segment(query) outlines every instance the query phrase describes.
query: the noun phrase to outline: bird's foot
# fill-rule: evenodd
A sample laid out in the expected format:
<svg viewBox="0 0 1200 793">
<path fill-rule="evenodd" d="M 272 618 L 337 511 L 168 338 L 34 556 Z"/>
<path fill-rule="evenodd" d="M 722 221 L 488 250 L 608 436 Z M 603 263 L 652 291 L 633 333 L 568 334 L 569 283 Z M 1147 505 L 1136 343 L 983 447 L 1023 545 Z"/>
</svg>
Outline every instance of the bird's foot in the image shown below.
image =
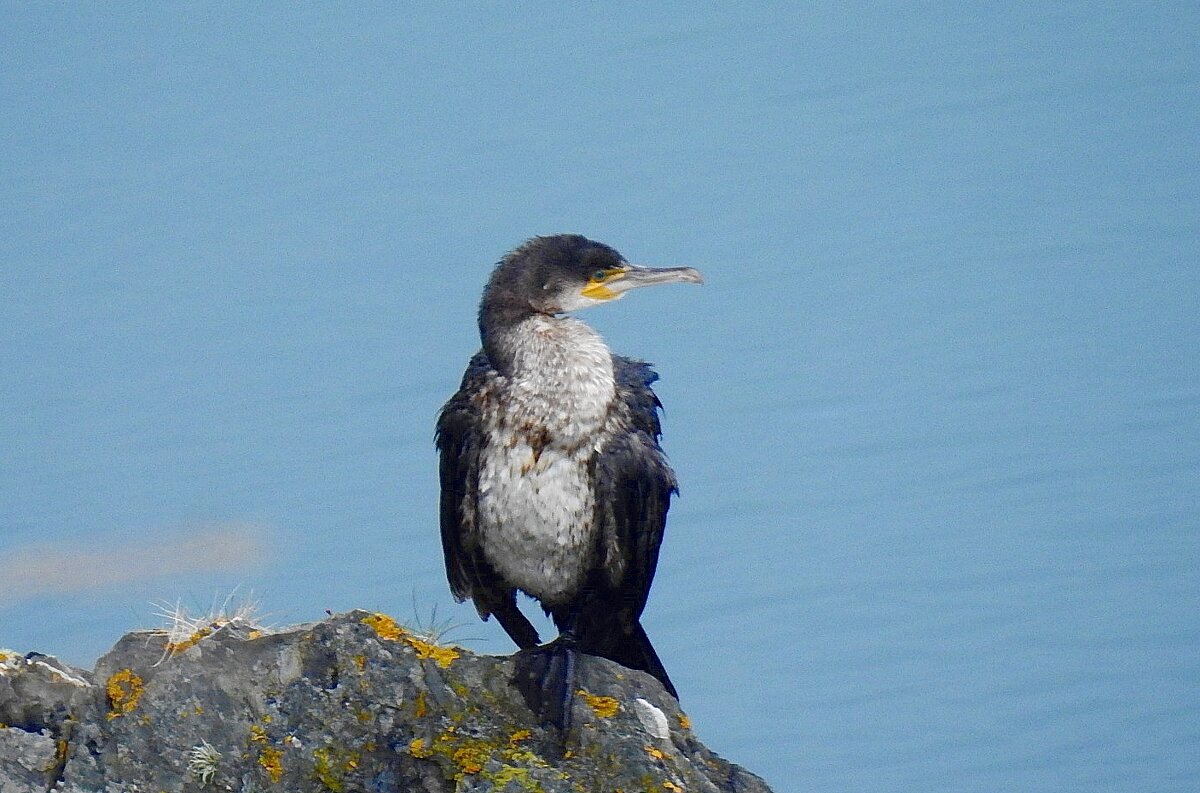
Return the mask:
<svg viewBox="0 0 1200 793">
<path fill-rule="evenodd" d="M 555 727 L 564 740 L 570 728 L 578 655 L 577 642 L 571 634 L 562 634 L 554 641 L 542 646 L 520 651 L 516 657 L 512 681 L 522 694 L 530 710 L 537 715 L 541 723 Z"/>
</svg>

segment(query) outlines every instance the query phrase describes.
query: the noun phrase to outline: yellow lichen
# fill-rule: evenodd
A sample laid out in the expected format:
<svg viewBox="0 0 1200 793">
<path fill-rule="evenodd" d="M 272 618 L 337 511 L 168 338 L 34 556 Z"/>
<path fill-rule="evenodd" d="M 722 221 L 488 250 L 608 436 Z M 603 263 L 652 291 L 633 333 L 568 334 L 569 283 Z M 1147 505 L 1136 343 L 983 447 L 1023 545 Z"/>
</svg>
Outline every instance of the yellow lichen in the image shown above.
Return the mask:
<svg viewBox="0 0 1200 793">
<path fill-rule="evenodd" d="M 481 776 L 492 783 L 494 790 L 510 790 L 510 783 L 514 783 L 528 793 L 541 793 L 545 789 L 531 773 L 534 768 L 545 769 L 549 767 L 545 760 L 531 752 L 506 750 L 502 754 L 505 763 L 495 770 L 482 770 Z M 557 772 L 562 780 L 566 780 L 567 776 L 561 772 Z"/>
<path fill-rule="evenodd" d="M 427 746 L 423 739 L 414 740 L 409 747 L 410 754 L 416 757 L 428 758 L 436 755 L 448 759 L 453 765 L 444 772 L 456 781 L 461 781 L 465 776 L 476 774 L 483 768 L 493 749 L 483 741 L 457 734 L 454 727 L 449 727 L 436 738 L 431 746 Z"/>
<path fill-rule="evenodd" d="M 619 711 L 620 707 L 618 702 L 615 698 L 599 695 L 594 695 L 583 689 L 579 689 L 576 693 L 581 696 L 596 714 L 599 718 L 610 718 L 616 715 Z"/>
<path fill-rule="evenodd" d="M 115 672 L 108 680 L 106 684 L 106 692 L 110 704 L 110 708 L 107 718 L 111 720 L 129 713 L 135 709 L 144 691 L 144 684 L 142 679 L 130 669 L 126 668 Z"/>
<path fill-rule="evenodd" d="M 428 712 L 426 694 L 424 691 L 420 691 L 417 696 L 415 706 L 415 716 L 418 718 L 422 718 L 426 716 Z"/>
<path fill-rule="evenodd" d="M 683 788 L 668 780 L 664 780 L 662 783 L 662 787 L 666 790 L 670 791 L 673 793 L 684 793 Z"/>
<path fill-rule="evenodd" d="M 268 739 L 264 728 L 258 725 L 251 725 L 250 730 L 250 737 L 249 739 L 251 742 L 266 743 Z"/>
<path fill-rule="evenodd" d="M 662 760 L 665 758 L 665 754 L 654 746 L 646 745 L 644 748 L 645 752 L 650 756 L 658 760 Z"/>
<path fill-rule="evenodd" d="M 353 660 L 360 672 L 365 669 L 366 661 L 367 660 L 365 655 L 360 654 L 353 656 Z"/>
<path fill-rule="evenodd" d="M 475 742 L 471 742 L 471 744 L 455 750 L 452 755 L 452 759 L 459 768 L 462 774 L 467 775 L 476 774 L 481 771 L 489 756 L 486 750 Z"/>
<path fill-rule="evenodd" d="M 273 783 L 278 783 L 283 775 L 282 758 L 282 751 L 274 747 L 269 746 L 265 746 L 261 751 L 259 758 L 259 764 L 267 773 Z"/>
<path fill-rule="evenodd" d="M 429 658 L 435 661 L 441 668 L 448 668 L 453 660 L 457 659 L 460 655 L 457 649 L 453 647 L 443 647 L 433 643 L 425 641 L 411 635 L 406 635 L 405 640 L 416 652 L 418 658 Z"/>
<path fill-rule="evenodd" d="M 677 716 L 680 726 L 684 729 L 691 729 L 692 725 L 689 717 L 681 712 Z"/>
<path fill-rule="evenodd" d="M 541 757 L 532 751 L 526 750 L 510 749 L 503 752 L 503 756 L 506 761 L 523 764 L 529 766 L 542 767 L 540 768 L 548 767 L 548 763 Z"/>
<path fill-rule="evenodd" d="M 415 650 L 418 657 L 422 659 L 428 658 L 434 660 L 440 667 L 447 668 L 451 662 L 459 657 L 459 651 L 452 647 L 442 647 L 436 644 L 417 637 L 397 624 L 393 618 L 381 613 L 375 613 L 362 619 L 362 622 L 370 627 L 383 639 L 394 641 L 403 641 Z"/>
<path fill-rule="evenodd" d="M 408 633 L 396 623 L 394 619 L 382 613 L 376 613 L 363 618 L 361 621 L 373 629 L 381 638 L 394 641 L 398 641 Z"/>
<path fill-rule="evenodd" d="M 253 640 L 259 638 L 264 634 L 262 630 L 255 629 L 248 632 L 247 637 L 249 640 Z"/>
<path fill-rule="evenodd" d="M 209 627 L 204 627 L 191 634 L 188 638 L 178 643 L 168 641 L 166 648 L 167 654 L 173 656 L 183 652 L 193 646 L 199 643 L 200 641 L 213 633 L 213 629 Z"/>
<path fill-rule="evenodd" d="M 430 741 L 422 737 L 412 740 L 408 746 L 410 756 L 424 759 L 433 758 L 438 764 L 447 778 L 458 782 L 471 775 L 478 775 L 497 784 L 497 789 L 502 788 L 507 781 L 515 781 L 523 788 L 531 791 L 533 782 L 528 775 L 530 768 L 548 768 L 545 759 L 519 745 L 533 735 L 530 730 L 522 730 L 512 733 L 506 741 L 502 739 L 494 740 L 477 738 L 457 732 L 455 726 L 450 726 Z"/>
<path fill-rule="evenodd" d="M 428 758 L 432 756 L 433 750 L 426 745 L 425 739 L 421 738 L 415 738 L 409 743 L 408 750 L 410 755 L 417 758 Z"/>
</svg>

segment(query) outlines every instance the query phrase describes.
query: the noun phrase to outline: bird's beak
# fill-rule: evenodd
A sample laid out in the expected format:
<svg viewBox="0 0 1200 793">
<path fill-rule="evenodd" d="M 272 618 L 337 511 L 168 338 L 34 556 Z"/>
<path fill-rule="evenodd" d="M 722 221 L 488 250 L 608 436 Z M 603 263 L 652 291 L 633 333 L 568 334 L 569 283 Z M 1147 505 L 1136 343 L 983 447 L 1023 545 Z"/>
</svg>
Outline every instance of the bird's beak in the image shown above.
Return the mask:
<svg viewBox="0 0 1200 793">
<path fill-rule="evenodd" d="M 687 267 L 652 268 L 629 265 L 604 281 L 603 286 L 618 296 L 627 291 L 641 287 L 671 283 L 703 283 L 703 277 L 696 269 Z"/>
</svg>

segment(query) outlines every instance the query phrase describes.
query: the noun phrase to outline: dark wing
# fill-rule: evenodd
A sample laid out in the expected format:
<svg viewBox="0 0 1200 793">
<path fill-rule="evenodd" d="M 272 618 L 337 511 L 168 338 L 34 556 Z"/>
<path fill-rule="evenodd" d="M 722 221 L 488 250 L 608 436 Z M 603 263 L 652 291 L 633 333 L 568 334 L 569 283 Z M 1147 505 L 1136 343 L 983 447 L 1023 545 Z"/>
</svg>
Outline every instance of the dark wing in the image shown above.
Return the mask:
<svg viewBox="0 0 1200 793">
<path fill-rule="evenodd" d="M 671 496 L 678 491 L 676 479 L 658 443 L 662 431 L 657 410 L 662 406 L 650 386 L 658 377 L 647 363 L 614 356 L 618 405 L 629 428 L 617 434 L 600 451 L 596 459 L 597 516 L 603 542 L 610 585 L 619 599 L 620 607 L 635 622 L 644 608 L 656 568 Z"/>
<path fill-rule="evenodd" d="M 440 526 L 447 577 L 453 595 L 459 602 L 471 597 L 483 619 L 494 613 L 511 638 L 522 648 L 538 645 L 538 636 L 535 629 L 516 607 L 514 590 L 503 582 L 482 554 L 478 534 L 478 488 L 481 457 L 486 441 L 479 404 L 486 396 L 491 367 L 484 353 L 479 351 L 470 361 L 458 391 L 441 410 L 436 427 L 436 445 L 439 452 L 440 504 Z"/>
<path fill-rule="evenodd" d="M 435 442 L 439 452 L 440 502 L 440 527 L 447 574 L 453 596 L 459 601 L 472 597 L 475 583 L 469 549 L 473 551 L 478 546 L 473 536 L 477 517 L 477 499 L 480 459 L 486 440 L 482 427 L 480 410 L 475 399 L 486 387 L 488 366 L 486 357 L 481 351 L 471 359 L 458 390 L 440 411 L 436 427 Z"/>
</svg>

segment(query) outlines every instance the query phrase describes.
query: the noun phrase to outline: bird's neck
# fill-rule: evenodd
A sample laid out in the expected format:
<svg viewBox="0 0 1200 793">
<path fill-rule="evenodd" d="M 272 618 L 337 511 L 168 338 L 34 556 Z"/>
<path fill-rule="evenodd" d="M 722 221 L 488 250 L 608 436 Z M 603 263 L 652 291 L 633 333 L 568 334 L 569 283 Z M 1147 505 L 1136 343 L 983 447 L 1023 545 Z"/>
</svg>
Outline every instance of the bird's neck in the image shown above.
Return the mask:
<svg viewBox="0 0 1200 793">
<path fill-rule="evenodd" d="M 502 374 L 511 378 L 543 378 L 558 382 L 600 377 L 612 378 L 612 355 L 602 337 L 586 324 L 572 317 L 532 313 L 516 321 L 483 328 L 483 346 L 493 367 Z"/>
<path fill-rule="evenodd" d="M 485 350 L 494 367 L 503 377 L 503 396 L 498 407 L 504 414 L 503 423 L 537 428 L 555 443 L 568 447 L 579 446 L 602 426 L 608 417 L 616 392 L 612 355 L 602 338 L 588 326 L 573 318 L 536 314 L 516 324 L 503 328 L 497 335 L 485 337 Z"/>
</svg>

